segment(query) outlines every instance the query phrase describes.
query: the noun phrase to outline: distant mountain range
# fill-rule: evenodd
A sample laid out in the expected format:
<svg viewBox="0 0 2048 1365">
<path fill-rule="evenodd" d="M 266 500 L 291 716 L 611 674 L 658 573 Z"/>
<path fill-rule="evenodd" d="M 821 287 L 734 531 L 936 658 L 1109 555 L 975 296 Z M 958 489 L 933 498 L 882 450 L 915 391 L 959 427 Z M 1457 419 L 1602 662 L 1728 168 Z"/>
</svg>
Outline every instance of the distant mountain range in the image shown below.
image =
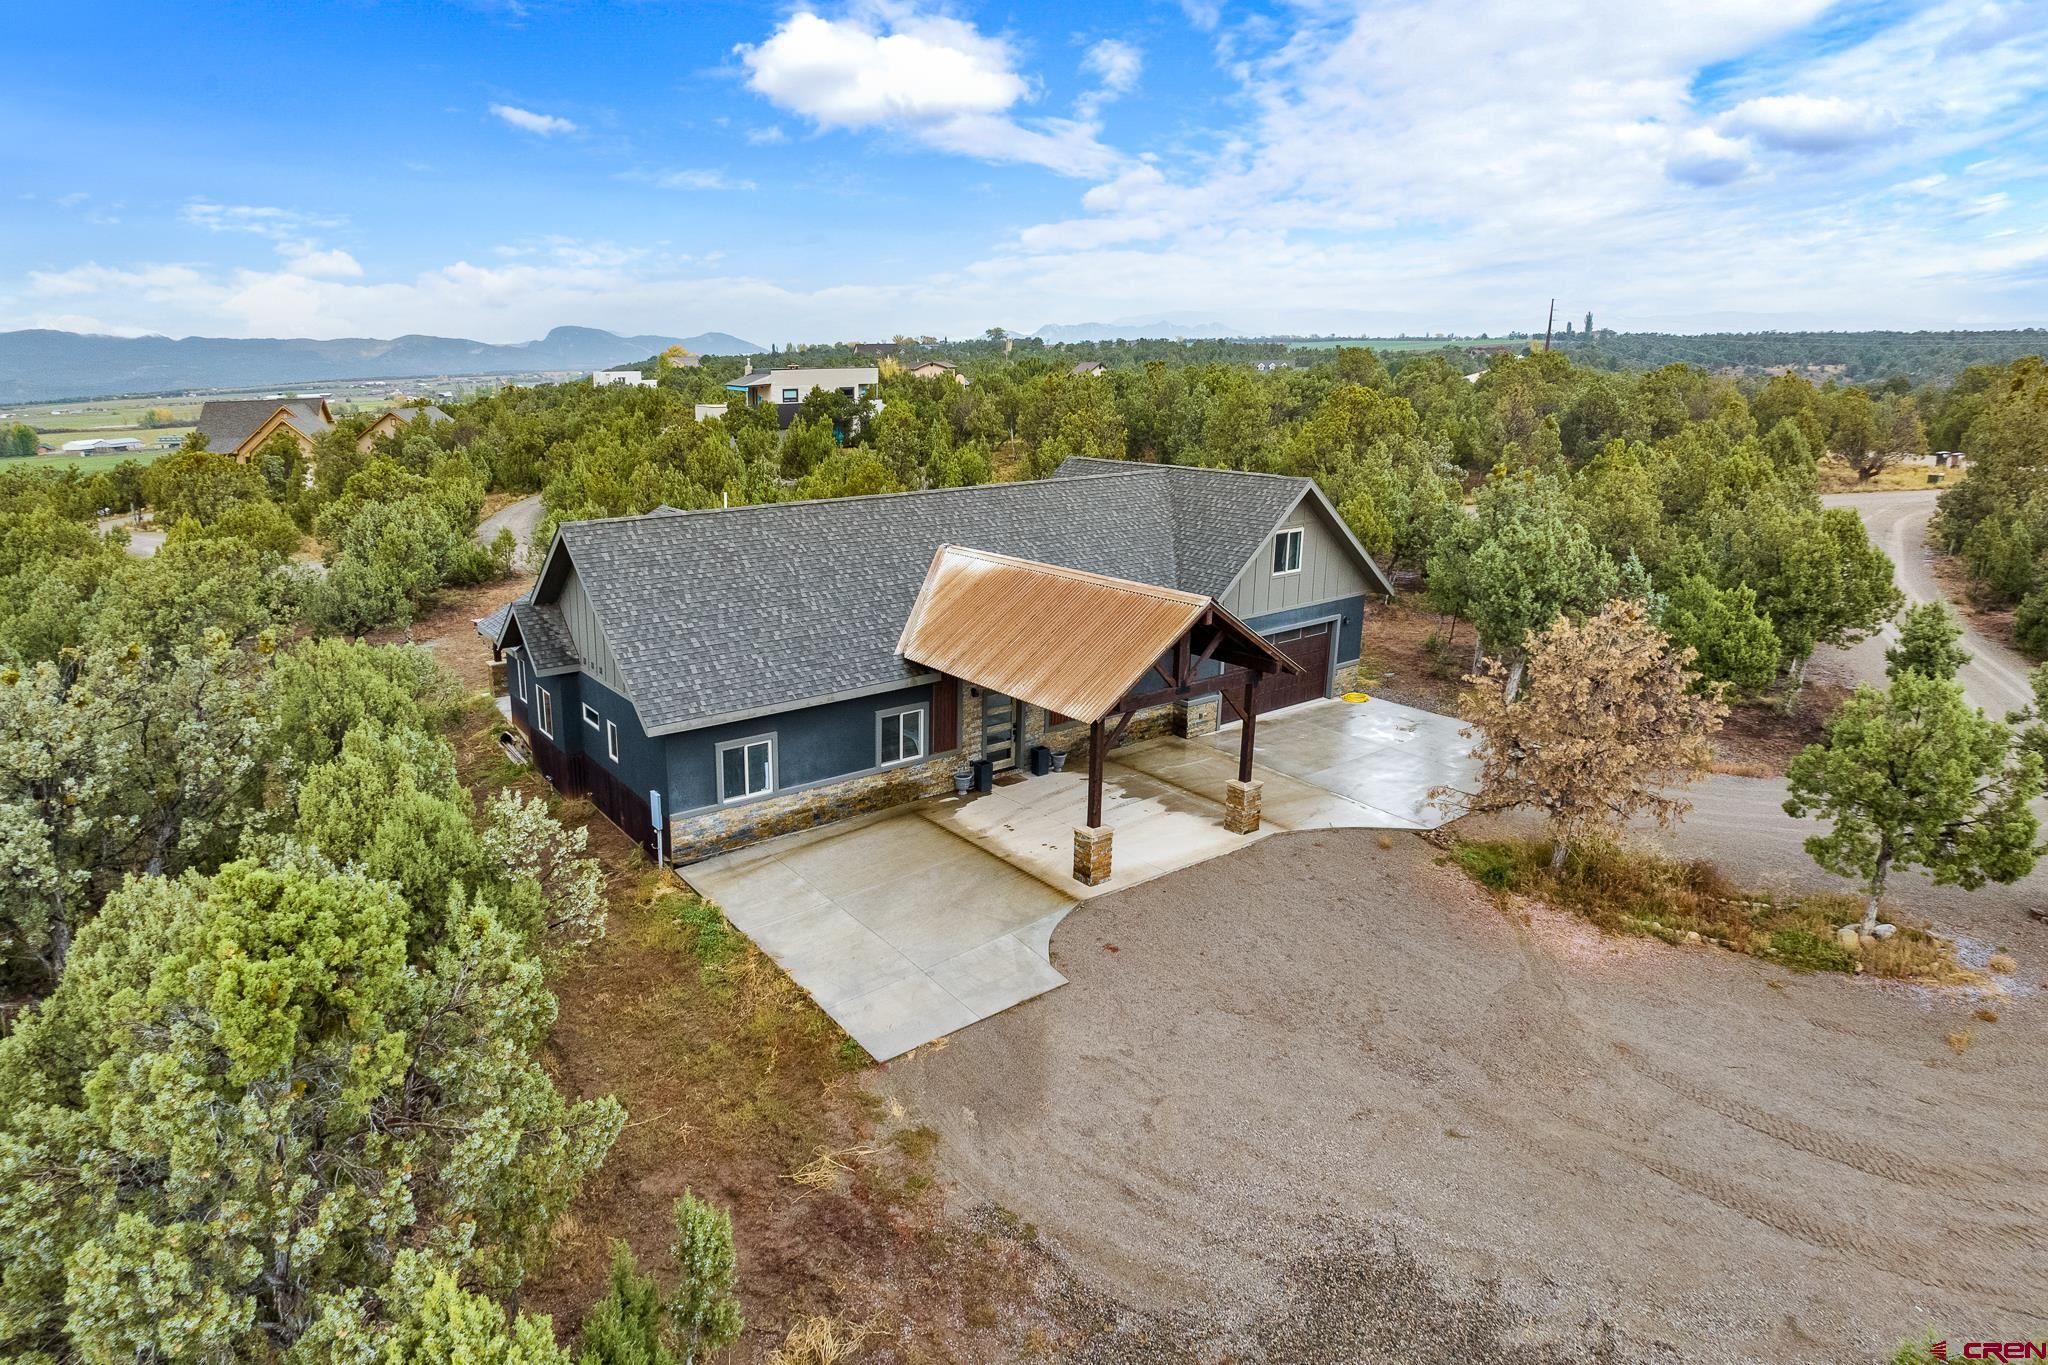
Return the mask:
<svg viewBox="0 0 2048 1365">
<path fill-rule="evenodd" d="M 1051 324 L 1041 327 L 1031 335 L 1049 344 L 1078 343 L 1140 339 L 1198 338 L 1209 339 L 1246 336 L 1243 331 L 1215 321 L 1190 322 L 1182 320 L 1155 318 L 1147 320 L 1126 319 L 1109 322 L 1095 322 L 1072 324 Z"/>
<path fill-rule="evenodd" d="M 720 331 L 691 337 L 623 336 L 592 328 L 556 327 L 538 341 L 493 345 L 465 339 L 412 334 L 388 340 L 367 338 L 316 339 L 119 337 L 44 330 L 0 332 L 0 403 L 164 392 L 203 388 L 225 389 L 361 378 L 391 378 L 597 369 L 634 363 L 677 344 L 703 355 L 748 355 L 767 349 Z"/>
</svg>

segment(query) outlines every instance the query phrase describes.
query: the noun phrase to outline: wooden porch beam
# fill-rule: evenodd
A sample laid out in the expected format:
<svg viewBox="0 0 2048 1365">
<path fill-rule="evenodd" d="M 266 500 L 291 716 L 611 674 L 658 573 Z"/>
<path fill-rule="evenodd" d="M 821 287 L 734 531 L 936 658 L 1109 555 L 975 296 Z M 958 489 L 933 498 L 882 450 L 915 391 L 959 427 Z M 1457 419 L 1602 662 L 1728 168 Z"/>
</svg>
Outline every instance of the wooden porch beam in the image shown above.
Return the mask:
<svg viewBox="0 0 2048 1365">
<path fill-rule="evenodd" d="M 1088 760 L 1087 825 L 1090 829 L 1100 827 L 1102 823 L 1102 802 L 1103 768 L 1105 746 L 1102 720 L 1098 719 L 1090 724 L 1090 743 Z"/>
<path fill-rule="evenodd" d="M 1262 674 L 1254 670 L 1250 675 L 1244 689 L 1244 705 L 1242 711 L 1238 781 L 1249 783 L 1252 779 L 1252 765 L 1255 740 L 1254 736 L 1257 711 L 1257 693 Z"/>
</svg>

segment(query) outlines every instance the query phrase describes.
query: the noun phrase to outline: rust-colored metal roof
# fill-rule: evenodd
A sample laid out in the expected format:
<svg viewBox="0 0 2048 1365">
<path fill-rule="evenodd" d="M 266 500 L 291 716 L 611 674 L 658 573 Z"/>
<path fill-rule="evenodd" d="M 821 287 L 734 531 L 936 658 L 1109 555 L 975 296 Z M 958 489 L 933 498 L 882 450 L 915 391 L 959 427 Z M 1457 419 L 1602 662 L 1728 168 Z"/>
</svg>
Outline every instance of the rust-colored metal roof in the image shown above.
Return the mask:
<svg viewBox="0 0 2048 1365">
<path fill-rule="evenodd" d="M 936 552 L 901 636 L 897 651 L 909 661 L 1081 721 L 1099 720 L 1207 612 L 1286 665 L 1292 664 L 1205 596 L 947 544 Z"/>
</svg>

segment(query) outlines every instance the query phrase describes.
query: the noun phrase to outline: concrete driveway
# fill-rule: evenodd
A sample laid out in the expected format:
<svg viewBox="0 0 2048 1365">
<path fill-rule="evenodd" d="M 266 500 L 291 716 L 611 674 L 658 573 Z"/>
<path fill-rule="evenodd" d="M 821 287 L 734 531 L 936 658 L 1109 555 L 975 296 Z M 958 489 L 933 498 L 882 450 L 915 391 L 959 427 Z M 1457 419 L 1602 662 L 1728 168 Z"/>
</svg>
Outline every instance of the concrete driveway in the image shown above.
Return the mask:
<svg viewBox="0 0 2048 1365">
<path fill-rule="evenodd" d="M 685 867 L 681 877 L 762 948 L 877 1060 L 887 1060 L 1064 984 L 1050 960 L 1051 932 L 1079 902 L 1138 885 L 1286 831 L 1339 828 L 1429 829 L 1451 817 L 1428 797 L 1435 785 L 1462 782 L 1472 766 L 1457 722 L 1393 703 L 1323 701 L 1260 718 L 1257 775 L 1264 783 L 1262 829 L 1247 837 L 1223 829 L 1222 792 L 1236 772 L 1236 730 L 1196 740 L 1154 739 L 1120 749 L 1105 765 L 1104 822 L 1115 830 L 1113 876 L 1102 886 L 1086 887 L 1072 879 L 1073 835 L 1085 808 L 1085 774 L 1076 769 L 1006 782 L 987 794 L 930 801 L 782 838 Z"/>
</svg>

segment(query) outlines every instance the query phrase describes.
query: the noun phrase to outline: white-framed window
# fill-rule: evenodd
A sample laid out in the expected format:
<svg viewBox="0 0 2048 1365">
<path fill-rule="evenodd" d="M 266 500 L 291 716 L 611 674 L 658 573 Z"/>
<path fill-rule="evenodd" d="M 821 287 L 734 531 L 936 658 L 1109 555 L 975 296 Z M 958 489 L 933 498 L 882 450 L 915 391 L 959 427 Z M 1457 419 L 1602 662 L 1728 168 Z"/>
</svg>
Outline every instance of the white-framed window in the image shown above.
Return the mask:
<svg viewBox="0 0 2048 1365">
<path fill-rule="evenodd" d="M 1277 532 L 1274 539 L 1273 572 L 1276 576 L 1300 572 L 1304 530 L 1300 528 L 1288 528 Z"/>
<path fill-rule="evenodd" d="M 927 713 L 925 705 L 918 705 L 879 712 L 877 716 L 877 766 L 889 766 L 922 758 L 926 753 Z"/>
<path fill-rule="evenodd" d="M 614 722 L 606 721 L 606 740 L 608 757 L 615 762 L 619 759 L 618 729 Z"/>
<path fill-rule="evenodd" d="M 799 401 L 798 389 L 792 388 L 785 388 L 781 390 L 781 402 L 786 403 L 791 403 Z"/>
<path fill-rule="evenodd" d="M 775 735 L 768 734 L 722 743 L 715 748 L 720 803 L 729 803 L 765 794 L 775 789 Z"/>
<path fill-rule="evenodd" d="M 554 735 L 554 714 L 552 694 L 545 688 L 537 685 L 537 724 L 542 734 L 552 739 Z"/>
<path fill-rule="evenodd" d="M 523 703 L 528 701 L 529 697 L 524 667 L 519 656 L 514 654 L 508 656 L 509 667 L 517 699 Z"/>
<path fill-rule="evenodd" d="M 585 724 L 591 729 L 600 729 L 603 723 L 602 717 L 592 706 L 586 703 L 581 706 L 582 717 Z"/>
</svg>

